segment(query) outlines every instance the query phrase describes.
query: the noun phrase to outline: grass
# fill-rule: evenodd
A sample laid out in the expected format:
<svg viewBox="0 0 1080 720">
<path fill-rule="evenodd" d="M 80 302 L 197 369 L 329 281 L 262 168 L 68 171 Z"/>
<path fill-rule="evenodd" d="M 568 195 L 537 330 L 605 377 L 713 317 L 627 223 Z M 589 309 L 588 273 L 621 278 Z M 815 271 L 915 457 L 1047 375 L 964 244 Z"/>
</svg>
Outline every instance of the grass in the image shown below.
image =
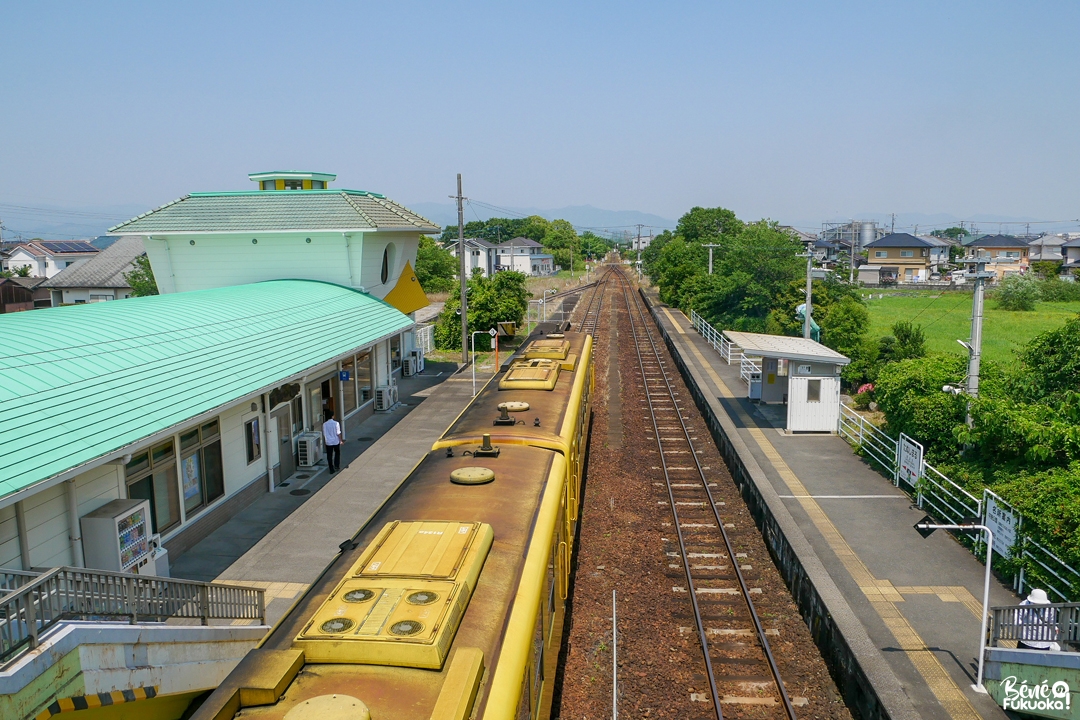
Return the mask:
<svg viewBox="0 0 1080 720">
<path fill-rule="evenodd" d="M 955 341 L 969 339 L 972 302 L 972 293 L 962 291 L 942 292 L 926 290 L 885 291 L 883 298 L 878 298 L 879 292 L 866 297 L 870 318 L 870 335 L 875 338 L 890 334 L 892 324 L 905 319 L 922 326 L 926 336 L 927 349 L 932 352 L 949 352 L 966 355 L 966 350 Z M 1016 312 L 997 309 L 995 300 L 988 299 L 985 304 L 983 331 L 983 352 L 986 359 L 1005 364 L 1013 360 L 1015 350 L 1039 333 L 1057 328 L 1080 312 L 1080 302 L 1039 302 L 1033 312 Z"/>
</svg>

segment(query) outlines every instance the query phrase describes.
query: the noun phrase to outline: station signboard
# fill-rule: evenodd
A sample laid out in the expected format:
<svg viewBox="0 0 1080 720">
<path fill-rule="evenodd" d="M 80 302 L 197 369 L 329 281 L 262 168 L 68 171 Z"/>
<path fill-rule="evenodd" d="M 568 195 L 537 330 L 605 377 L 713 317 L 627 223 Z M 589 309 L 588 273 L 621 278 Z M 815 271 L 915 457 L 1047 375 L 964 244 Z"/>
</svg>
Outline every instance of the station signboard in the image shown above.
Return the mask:
<svg viewBox="0 0 1080 720">
<path fill-rule="evenodd" d="M 1018 518 L 1011 508 L 995 495 L 988 491 L 984 493 L 985 524 L 993 534 L 992 546 L 994 551 L 1003 557 L 1011 557 L 1012 548 L 1016 543 Z"/>
<path fill-rule="evenodd" d="M 899 444 L 899 458 L 897 476 L 897 481 L 902 481 L 913 487 L 917 484 L 923 473 L 923 446 L 904 434 L 901 434 Z"/>
</svg>

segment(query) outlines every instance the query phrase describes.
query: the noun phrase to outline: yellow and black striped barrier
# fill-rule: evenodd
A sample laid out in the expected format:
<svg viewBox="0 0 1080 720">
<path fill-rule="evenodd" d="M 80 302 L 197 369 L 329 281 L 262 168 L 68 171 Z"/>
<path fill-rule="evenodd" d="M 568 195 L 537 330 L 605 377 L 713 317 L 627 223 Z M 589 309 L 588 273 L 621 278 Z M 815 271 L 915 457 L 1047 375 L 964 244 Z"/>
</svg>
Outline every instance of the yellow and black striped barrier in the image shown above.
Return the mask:
<svg viewBox="0 0 1080 720">
<path fill-rule="evenodd" d="M 57 699 L 36 716 L 36 720 L 44 720 L 63 713 L 114 705 L 154 698 L 157 692 L 156 686 L 149 686 L 120 691 L 104 692 L 96 694 Z"/>
</svg>

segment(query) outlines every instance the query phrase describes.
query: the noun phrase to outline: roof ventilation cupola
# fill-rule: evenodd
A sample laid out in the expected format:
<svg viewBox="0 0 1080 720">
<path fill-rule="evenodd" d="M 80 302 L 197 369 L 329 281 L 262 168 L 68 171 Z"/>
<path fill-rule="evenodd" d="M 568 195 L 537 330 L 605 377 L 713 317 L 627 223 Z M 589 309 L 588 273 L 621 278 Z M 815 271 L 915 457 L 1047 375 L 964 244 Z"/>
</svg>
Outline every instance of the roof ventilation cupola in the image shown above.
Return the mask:
<svg viewBox="0 0 1080 720">
<path fill-rule="evenodd" d="M 324 173 L 297 171 L 273 171 L 249 174 L 249 179 L 259 184 L 259 189 L 266 191 L 299 190 L 318 190 L 327 189 L 329 182 L 336 180 L 336 175 Z"/>
</svg>

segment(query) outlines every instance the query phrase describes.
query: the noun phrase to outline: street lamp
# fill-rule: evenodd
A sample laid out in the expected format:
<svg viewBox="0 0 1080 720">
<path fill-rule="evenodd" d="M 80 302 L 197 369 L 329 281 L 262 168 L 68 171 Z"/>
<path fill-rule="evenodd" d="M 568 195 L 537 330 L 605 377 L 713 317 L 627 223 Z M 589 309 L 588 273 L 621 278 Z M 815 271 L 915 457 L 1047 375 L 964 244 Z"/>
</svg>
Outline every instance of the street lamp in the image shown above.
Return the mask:
<svg viewBox="0 0 1080 720">
<path fill-rule="evenodd" d="M 978 518 L 973 518 L 971 523 L 962 525 L 950 524 L 934 524 L 929 514 L 913 526 L 925 538 L 938 529 L 972 531 L 981 531 L 986 533 L 986 556 L 982 615 L 978 655 L 978 667 L 976 683 L 972 687 L 975 691 L 984 694 L 988 693 L 983 684 L 988 615 L 991 572 L 993 534 L 990 528 L 979 523 Z"/>
<path fill-rule="evenodd" d="M 551 288 L 544 291 L 543 298 L 543 320 L 545 323 L 547 318 L 546 311 L 546 304 L 547 298 L 549 294 L 553 295 L 558 292 L 557 288 Z"/>
</svg>

